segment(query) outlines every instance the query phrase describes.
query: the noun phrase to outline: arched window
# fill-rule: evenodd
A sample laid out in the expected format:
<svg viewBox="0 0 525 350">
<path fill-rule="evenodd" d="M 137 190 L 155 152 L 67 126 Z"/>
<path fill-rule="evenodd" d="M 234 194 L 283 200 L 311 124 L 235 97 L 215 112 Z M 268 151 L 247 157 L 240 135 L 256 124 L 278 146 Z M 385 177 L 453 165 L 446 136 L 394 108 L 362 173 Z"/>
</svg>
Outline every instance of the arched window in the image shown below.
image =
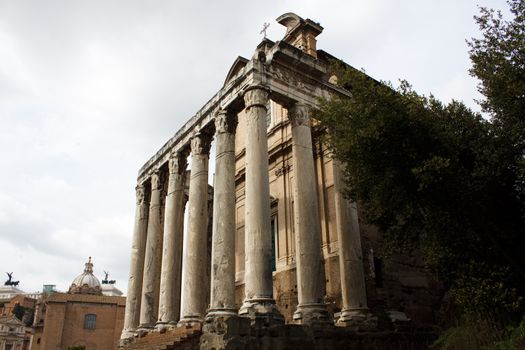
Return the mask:
<svg viewBox="0 0 525 350">
<path fill-rule="evenodd" d="M 84 329 L 91 329 L 91 330 L 96 328 L 96 315 L 94 314 L 86 314 L 84 320 Z"/>
</svg>

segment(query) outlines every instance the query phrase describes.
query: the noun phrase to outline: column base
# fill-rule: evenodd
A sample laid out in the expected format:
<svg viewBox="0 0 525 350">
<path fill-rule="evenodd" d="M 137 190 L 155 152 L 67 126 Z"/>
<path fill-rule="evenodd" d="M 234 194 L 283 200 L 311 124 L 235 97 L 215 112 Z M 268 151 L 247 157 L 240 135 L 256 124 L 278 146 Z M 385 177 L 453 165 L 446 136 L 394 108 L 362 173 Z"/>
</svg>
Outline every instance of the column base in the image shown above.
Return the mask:
<svg viewBox="0 0 525 350">
<path fill-rule="evenodd" d="M 339 318 L 336 322 L 336 326 L 352 328 L 363 330 L 373 330 L 377 328 L 378 321 L 376 317 L 371 314 L 368 308 L 356 308 L 350 309 L 344 309 L 342 310 Z"/>
<path fill-rule="evenodd" d="M 198 326 L 202 326 L 203 322 L 203 317 L 199 314 L 195 314 L 193 315 L 187 315 L 181 318 L 181 320 L 177 323 L 177 327 L 192 327 L 198 325 Z"/>
<path fill-rule="evenodd" d="M 136 337 L 137 337 L 137 333 L 135 330 L 129 329 L 125 329 L 127 330 L 123 330 L 121 336 L 119 340 L 119 347 L 121 347 L 128 344 Z"/>
<path fill-rule="evenodd" d="M 215 319 L 220 318 L 224 319 L 229 317 L 238 316 L 238 311 L 234 308 L 212 308 L 214 309 L 209 309 L 205 317 L 205 322 L 210 322 Z"/>
<path fill-rule="evenodd" d="M 293 317 L 294 322 L 298 324 L 330 324 L 329 315 L 326 304 L 322 303 L 313 303 L 311 304 L 299 304 L 296 311 L 294 312 Z"/>
<path fill-rule="evenodd" d="M 177 322 L 175 321 L 168 321 L 170 322 L 162 321 L 158 321 L 155 326 L 154 329 L 156 331 L 162 333 L 166 331 L 177 327 Z"/>
<path fill-rule="evenodd" d="M 274 299 L 270 298 L 259 298 L 257 299 L 245 300 L 239 311 L 239 315 L 242 317 L 249 318 L 252 325 L 259 325 L 264 326 L 279 325 L 284 324 L 284 318 L 277 308 Z"/>
<path fill-rule="evenodd" d="M 150 324 L 142 324 L 137 328 L 136 333 L 139 337 L 140 336 L 144 333 L 148 333 L 154 330 L 154 325 Z"/>
</svg>

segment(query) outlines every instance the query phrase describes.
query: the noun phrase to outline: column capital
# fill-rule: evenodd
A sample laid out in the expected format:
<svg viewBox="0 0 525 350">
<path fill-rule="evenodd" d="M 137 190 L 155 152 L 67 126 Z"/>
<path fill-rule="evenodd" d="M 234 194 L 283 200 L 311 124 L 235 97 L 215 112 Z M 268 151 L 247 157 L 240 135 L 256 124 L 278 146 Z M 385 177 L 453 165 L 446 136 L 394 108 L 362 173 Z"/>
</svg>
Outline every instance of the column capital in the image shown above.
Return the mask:
<svg viewBox="0 0 525 350">
<path fill-rule="evenodd" d="M 309 106 L 298 102 L 296 103 L 288 109 L 288 117 L 292 123 L 292 127 L 303 126 L 311 127 L 311 119 L 309 111 Z"/>
<path fill-rule="evenodd" d="M 260 85 L 252 85 L 247 87 L 243 93 L 243 97 L 245 102 L 245 108 L 248 108 L 256 106 L 262 107 L 266 108 L 266 104 L 268 100 L 269 92 L 268 86 Z"/>
<path fill-rule="evenodd" d="M 136 203 L 137 205 L 141 205 L 147 203 L 147 199 L 146 195 L 145 188 L 144 184 L 139 184 L 135 187 L 136 193 Z"/>
<path fill-rule="evenodd" d="M 209 154 L 211 143 L 211 137 L 208 135 L 201 132 L 197 133 L 192 137 L 190 146 L 192 155 L 196 155 Z"/>
<path fill-rule="evenodd" d="M 215 117 L 215 128 L 217 134 L 227 133 L 234 134 L 237 124 L 237 120 L 236 116 L 232 113 L 224 109 L 220 109 L 217 113 Z"/>
<path fill-rule="evenodd" d="M 160 190 L 161 188 L 160 173 L 159 169 L 154 169 L 150 175 L 151 185 L 151 190 Z"/>
<path fill-rule="evenodd" d="M 183 175 L 187 167 L 187 152 L 181 151 L 173 151 L 170 155 L 169 161 L 168 163 L 169 173 L 170 175 L 174 174 Z"/>
</svg>

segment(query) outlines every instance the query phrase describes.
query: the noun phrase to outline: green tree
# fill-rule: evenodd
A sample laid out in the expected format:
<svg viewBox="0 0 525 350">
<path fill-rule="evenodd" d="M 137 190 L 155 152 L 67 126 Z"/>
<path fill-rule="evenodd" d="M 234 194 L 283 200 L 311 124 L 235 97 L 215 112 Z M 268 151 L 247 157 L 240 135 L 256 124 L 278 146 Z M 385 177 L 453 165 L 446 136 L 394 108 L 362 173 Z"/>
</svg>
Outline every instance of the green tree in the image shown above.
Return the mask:
<svg viewBox="0 0 525 350">
<path fill-rule="evenodd" d="M 525 242 L 525 198 L 523 170 L 523 103 L 525 95 L 524 61 L 524 0 L 509 2 L 514 18 L 513 22 L 504 22 L 490 10 L 481 9 L 482 16 L 476 18 L 485 38 L 471 41 L 472 74 L 480 77 L 480 90 L 485 96 L 481 106 L 492 117 L 489 122 L 457 100 L 445 105 L 433 97 L 420 96 L 404 81 L 396 90 L 388 83 L 375 81 L 361 72 L 339 63 L 333 67 L 339 83 L 351 92 L 351 99 L 337 97 L 320 101 L 318 117 L 330 130 L 328 140 L 336 157 L 345 162 L 348 195 L 361 203 L 365 210 L 367 220 L 383 232 L 386 252 L 412 251 L 416 250 L 422 254 L 426 263 L 446 285 L 450 294 L 463 313 L 479 318 L 506 322 L 523 312 L 525 254 L 521 253 Z"/>
<path fill-rule="evenodd" d="M 13 308 L 12 313 L 16 318 L 17 318 L 22 321 L 23 318 L 26 311 L 26 309 L 19 304 L 17 302 Z"/>
</svg>

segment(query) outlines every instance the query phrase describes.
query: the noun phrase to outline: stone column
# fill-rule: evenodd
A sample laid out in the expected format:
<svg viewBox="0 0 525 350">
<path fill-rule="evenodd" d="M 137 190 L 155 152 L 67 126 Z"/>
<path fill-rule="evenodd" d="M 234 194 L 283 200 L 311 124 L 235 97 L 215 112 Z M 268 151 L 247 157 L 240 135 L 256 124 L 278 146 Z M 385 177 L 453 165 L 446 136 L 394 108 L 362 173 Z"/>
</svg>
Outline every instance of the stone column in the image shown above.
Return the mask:
<svg viewBox="0 0 525 350">
<path fill-rule="evenodd" d="M 244 94 L 246 109 L 246 142 L 245 205 L 245 300 L 238 314 L 248 317 L 255 323 L 283 323 L 283 318 L 276 308 L 273 296 L 272 266 L 270 218 L 270 202 L 268 164 L 268 154 L 266 116 L 268 97 L 268 91 L 259 84 L 248 88 Z"/>
<path fill-rule="evenodd" d="M 312 147 L 311 122 L 307 106 L 297 103 L 289 111 L 288 116 L 291 121 L 292 129 L 293 174 L 294 178 L 293 186 L 294 200 L 296 263 L 298 299 L 298 305 L 293 317 L 296 323 L 328 323 L 328 314 L 326 304 L 324 303 L 325 287 L 324 269 L 322 264 L 321 241 L 321 232 L 317 194 L 317 189 Z"/>
<path fill-rule="evenodd" d="M 203 322 L 207 305 L 206 300 L 208 281 L 206 280 L 207 258 L 208 191 L 208 165 L 210 142 L 208 135 L 198 134 L 191 139 L 191 155 L 192 153 L 189 195 L 189 211 L 187 239 L 184 243 L 183 268 L 184 297 L 182 304 L 182 315 L 179 325 L 189 325 Z"/>
<path fill-rule="evenodd" d="M 235 306 L 235 207 L 236 202 L 235 187 L 235 133 L 236 123 L 235 116 L 221 110 L 215 119 L 216 135 L 216 154 L 215 177 L 213 204 L 212 253 L 211 285 L 210 306 L 206 319 L 211 320 L 217 317 L 232 316 L 237 315 L 237 310 Z"/>
<path fill-rule="evenodd" d="M 146 195 L 144 185 L 141 184 L 136 187 L 136 205 L 134 229 L 131 251 L 131 255 L 130 270 L 128 284 L 128 292 L 126 300 L 124 327 L 121 335 L 121 339 L 127 339 L 133 337 L 139 324 L 143 275 L 145 254 L 145 250 L 147 235 L 148 218 L 149 204 Z"/>
<path fill-rule="evenodd" d="M 182 255 L 183 233 L 184 209 L 185 200 L 184 195 L 184 186 L 187 154 L 178 152 L 171 155 L 169 162 L 169 169 L 168 190 L 165 205 L 165 210 L 162 263 L 160 282 L 159 315 L 156 328 L 160 329 L 168 325 L 176 325 L 180 315 L 181 278 L 182 270 Z"/>
<path fill-rule="evenodd" d="M 335 208 L 336 216 L 336 225 L 338 237 L 341 289 L 343 306 L 341 312 L 341 316 L 337 321 L 337 325 L 344 326 L 360 326 L 368 323 L 372 327 L 375 320 L 369 312 L 367 305 L 367 299 L 362 254 L 362 250 L 356 202 L 350 204 L 344 196 L 344 186 L 342 168 L 340 161 L 334 158 L 333 161 Z"/>
<path fill-rule="evenodd" d="M 162 252 L 162 238 L 161 215 L 161 183 L 158 170 L 151 174 L 151 197 L 149 211 L 149 217 L 147 229 L 147 235 L 143 281 L 142 288 L 142 295 L 140 315 L 140 329 L 147 330 L 153 328 L 157 319 L 159 290 L 161 256 Z"/>
</svg>

